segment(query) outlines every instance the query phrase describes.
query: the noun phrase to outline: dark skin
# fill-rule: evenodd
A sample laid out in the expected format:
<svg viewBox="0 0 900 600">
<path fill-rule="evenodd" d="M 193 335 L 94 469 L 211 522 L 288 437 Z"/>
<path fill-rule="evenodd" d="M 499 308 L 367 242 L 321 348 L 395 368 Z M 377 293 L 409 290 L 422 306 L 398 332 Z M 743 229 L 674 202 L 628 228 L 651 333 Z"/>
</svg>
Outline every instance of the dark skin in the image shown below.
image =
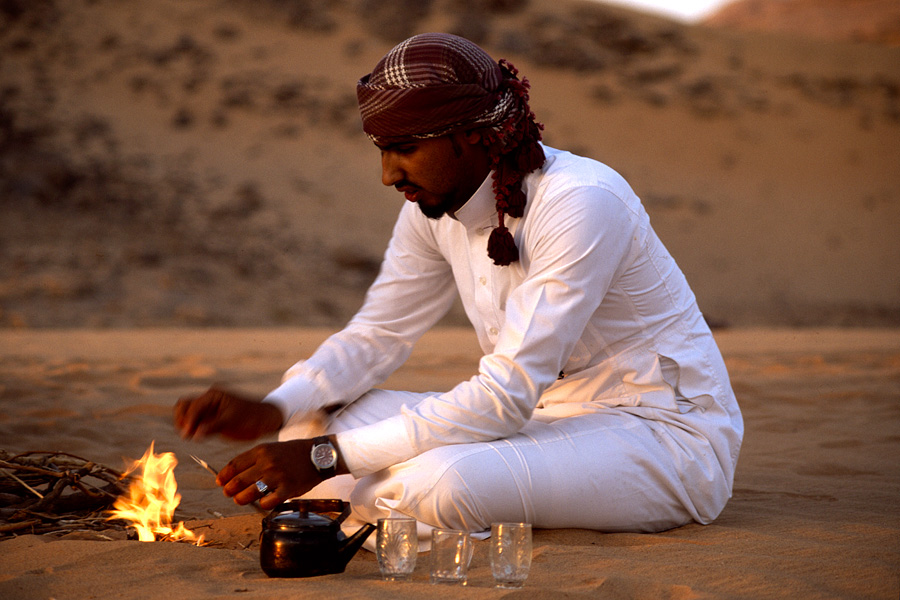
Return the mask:
<svg viewBox="0 0 900 600">
<path fill-rule="evenodd" d="M 381 146 L 382 183 L 404 193 L 407 200 L 417 203 L 425 215 L 436 219 L 446 214 L 452 218 L 479 187 L 490 171 L 490 159 L 479 132 L 475 130 L 440 137 Z M 257 499 L 261 508 L 269 510 L 286 500 L 303 494 L 323 480 L 309 458 L 313 443 L 311 439 L 260 444 L 235 457 L 218 473 L 217 480 L 224 493 L 243 506 Z M 220 435 L 233 440 L 248 441 L 278 432 L 284 424 L 284 416 L 275 405 L 213 386 L 201 395 L 181 398 L 174 407 L 174 425 L 184 439 L 200 440 L 210 435 Z M 344 462 L 335 435 L 328 437 L 339 452 L 336 474 L 349 474 L 349 470 Z M 255 488 L 256 481 L 264 481 L 271 492 L 264 496 Z"/>
<path fill-rule="evenodd" d="M 304 439 L 260 444 L 237 456 L 218 472 L 217 484 L 223 487 L 223 492 L 242 506 L 258 499 L 260 507 L 267 510 L 290 498 L 303 494 L 320 482 L 322 478 L 309 459 L 312 447 L 312 439 Z M 276 406 L 213 386 L 199 396 L 181 398 L 174 407 L 174 425 L 184 439 L 200 440 L 213 434 L 240 441 L 252 440 L 277 432 L 283 425 L 283 415 Z M 271 491 L 264 498 L 255 486 L 257 480 L 265 481 Z M 339 453 L 336 475 L 350 473 Z M 338 445 L 334 436 L 328 436 L 337 449 Z"/>
<path fill-rule="evenodd" d="M 453 217 L 458 209 L 464 205 L 481 184 L 490 171 L 490 158 L 477 129 L 441 137 L 380 146 L 382 163 L 382 184 L 392 186 L 404 194 L 407 200 L 417 203 L 424 214 L 431 218 L 439 218 L 445 214 Z"/>
</svg>

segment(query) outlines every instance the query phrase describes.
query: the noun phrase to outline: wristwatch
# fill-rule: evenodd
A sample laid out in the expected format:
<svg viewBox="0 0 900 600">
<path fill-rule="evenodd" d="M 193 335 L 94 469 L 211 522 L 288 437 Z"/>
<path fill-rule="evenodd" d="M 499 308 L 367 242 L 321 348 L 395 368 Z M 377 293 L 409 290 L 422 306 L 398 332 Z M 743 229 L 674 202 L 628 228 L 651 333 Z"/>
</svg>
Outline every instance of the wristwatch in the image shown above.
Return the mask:
<svg viewBox="0 0 900 600">
<path fill-rule="evenodd" d="M 338 454 L 336 449 L 327 436 L 314 437 L 311 453 L 311 459 L 313 464 L 323 479 L 327 479 L 335 475 Z"/>
</svg>

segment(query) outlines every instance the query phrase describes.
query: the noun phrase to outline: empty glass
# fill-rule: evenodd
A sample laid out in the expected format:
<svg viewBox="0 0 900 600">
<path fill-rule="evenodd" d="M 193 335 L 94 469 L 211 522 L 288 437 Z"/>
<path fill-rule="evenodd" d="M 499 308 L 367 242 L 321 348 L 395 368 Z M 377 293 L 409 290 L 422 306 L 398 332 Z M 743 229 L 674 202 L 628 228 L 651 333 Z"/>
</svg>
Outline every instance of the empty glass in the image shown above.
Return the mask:
<svg viewBox="0 0 900 600">
<path fill-rule="evenodd" d="M 532 557 L 532 525 L 527 523 L 493 523 L 491 527 L 490 552 L 490 559 L 492 572 L 497 588 L 519 588 L 523 586 L 529 574 Z"/>
<path fill-rule="evenodd" d="M 415 519 L 407 517 L 396 517 L 378 519 L 376 539 L 376 554 L 378 563 L 383 579 L 387 581 L 398 581 L 407 579 L 414 571 L 418 551 L 417 524 Z"/>
<path fill-rule="evenodd" d="M 448 529 L 433 529 L 432 534 L 431 559 L 431 584 L 453 584 L 466 585 L 468 567 L 471 560 L 474 548 L 474 543 L 468 533 L 464 531 Z"/>
</svg>

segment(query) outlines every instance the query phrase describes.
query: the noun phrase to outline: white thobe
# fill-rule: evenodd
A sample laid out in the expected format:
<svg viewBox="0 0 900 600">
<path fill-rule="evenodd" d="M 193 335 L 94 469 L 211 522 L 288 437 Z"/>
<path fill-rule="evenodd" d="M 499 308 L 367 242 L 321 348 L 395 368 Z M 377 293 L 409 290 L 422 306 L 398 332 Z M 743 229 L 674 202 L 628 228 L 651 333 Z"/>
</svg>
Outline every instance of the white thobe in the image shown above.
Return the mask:
<svg viewBox="0 0 900 600">
<path fill-rule="evenodd" d="M 612 530 L 659 530 L 693 520 L 704 523 L 716 518 L 729 498 L 744 426 L 720 352 L 681 271 L 656 235 L 637 196 L 619 174 L 598 162 L 546 147 L 547 163 L 524 179 L 527 203 L 522 219 L 505 219 L 519 249 L 520 261 L 504 267 L 494 265 L 485 250 L 489 233 L 499 223 L 489 177 L 453 218 L 427 219 L 412 202 L 403 205 L 380 272 L 351 323 L 286 372 L 282 385 L 266 397 L 287 415 L 281 439 L 310 435 L 310 422 L 335 432 L 344 459 L 353 475 L 355 511 L 369 520 L 395 512 L 411 514 L 426 523 L 480 530 L 497 520 L 525 520 L 544 527 L 570 526 Z M 484 352 L 476 375 L 443 393 L 419 394 L 373 390 L 408 358 L 415 342 L 448 311 L 458 292 Z M 347 405 L 337 416 L 321 421 L 321 407 Z"/>
</svg>

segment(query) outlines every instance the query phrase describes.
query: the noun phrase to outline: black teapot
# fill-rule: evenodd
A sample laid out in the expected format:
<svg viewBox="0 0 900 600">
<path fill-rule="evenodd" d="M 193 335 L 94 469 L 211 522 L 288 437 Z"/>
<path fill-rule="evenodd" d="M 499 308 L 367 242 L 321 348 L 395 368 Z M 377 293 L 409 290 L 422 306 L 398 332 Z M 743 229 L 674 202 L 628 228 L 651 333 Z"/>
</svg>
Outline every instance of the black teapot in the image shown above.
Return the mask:
<svg viewBox="0 0 900 600">
<path fill-rule="evenodd" d="M 341 500 L 321 499 L 306 500 L 295 499 L 283 503 L 274 508 L 263 520 L 260 547 L 260 560 L 263 571 L 270 577 L 308 577 L 329 574 L 342 573 L 348 563 L 376 527 L 368 522 L 349 538 L 341 531 L 341 523 L 350 515 L 350 504 Z M 328 513 L 339 513 L 336 518 L 329 517 Z"/>
</svg>

